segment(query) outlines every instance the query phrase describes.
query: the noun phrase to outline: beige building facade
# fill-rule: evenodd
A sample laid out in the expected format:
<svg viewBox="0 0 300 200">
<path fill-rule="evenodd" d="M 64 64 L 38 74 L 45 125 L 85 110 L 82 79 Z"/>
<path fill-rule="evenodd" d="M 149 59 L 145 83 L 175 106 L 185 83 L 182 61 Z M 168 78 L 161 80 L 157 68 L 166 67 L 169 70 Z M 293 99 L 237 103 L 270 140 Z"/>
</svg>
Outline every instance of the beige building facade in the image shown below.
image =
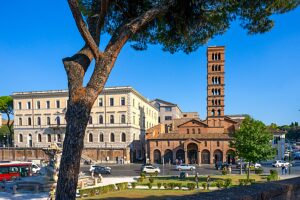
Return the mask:
<svg viewBox="0 0 300 200">
<path fill-rule="evenodd" d="M 118 155 L 117 157 L 124 157 L 125 160 L 133 162 L 137 159 L 142 159 L 144 154 L 143 150 L 145 130 L 158 124 L 158 110 L 145 98 L 132 87 L 110 87 L 104 89 L 96 101 L 91 111 L 90 119 L 86 131 L 85 142 L 84 144 L 85 148 L 90 148 L 108 150 L 121 150 L 125 152 L 124 156 Z M 52 143 L 62 143 L 64 139 L 65 127 L 66 127 L 65 114 L 67 108 L 68 94 L 68 90 L 53 90 L 51 91 L 21 92 L 13 93 L 15 113 L 14 136 L 14 143 L 16 147 L 47 147 Z M 102 160 L 113 160 L 117 159 L 115 155 L 110 154 L 110 158 L 103 154 L 104 158 L 98 158 Z"/>
</svg>

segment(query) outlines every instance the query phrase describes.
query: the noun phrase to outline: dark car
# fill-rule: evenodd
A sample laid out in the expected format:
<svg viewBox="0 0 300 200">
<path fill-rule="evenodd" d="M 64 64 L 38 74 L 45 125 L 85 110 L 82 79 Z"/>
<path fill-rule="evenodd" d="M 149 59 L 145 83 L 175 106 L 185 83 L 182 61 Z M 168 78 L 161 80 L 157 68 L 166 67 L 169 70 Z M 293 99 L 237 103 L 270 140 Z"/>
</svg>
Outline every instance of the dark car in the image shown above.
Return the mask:
<svg viewBox="0 0 300 200">
<path fill-rule="evenodd" d="M 94 174 L 111 174 L 111 169 L 106 167 L 96 167 L 94 170 Z"/>
<path fill-rule="evenodd" d="M 222 170 L 222 169 L 230 167 L 229 166 L 229 164 L 225 162 L 224 163 L 221 161 L 217 161 L 215 164 L 215 168 L 218 170 Z"/>
</svg>

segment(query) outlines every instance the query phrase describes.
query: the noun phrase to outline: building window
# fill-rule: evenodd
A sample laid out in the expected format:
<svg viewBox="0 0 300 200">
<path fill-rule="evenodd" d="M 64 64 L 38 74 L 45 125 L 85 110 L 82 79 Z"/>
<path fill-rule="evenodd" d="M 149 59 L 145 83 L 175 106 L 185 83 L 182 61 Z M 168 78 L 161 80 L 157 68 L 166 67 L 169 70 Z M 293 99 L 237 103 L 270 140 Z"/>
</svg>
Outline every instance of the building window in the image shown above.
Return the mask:
<svg viewBox="0 0 300 200">
<path fill-rule="evenodd" d="M 88 141 L 91 142 L 93 142 L 93 134 L 91 132 L 88 137 Z"/>
<path fill-rule="evenodd" d="M 189 134 L 189 129 L 187 129 L 187 134 Z"/>
<path fill-rule="evenodd" d="M 27 109 L 31 109 L 31 102 L 27 102 Z"/>
<path fill-rule="evenodd" d="M 51 135 L 49 134 L 47 134 L 47 142 L 51 142 Z"/>
<path fill-rule="evenodd" d="M 165 111 L 168 112 L 172 111 L 172 107 L 165 107 Z"/>
<path fill-rule="evenodd" d="M 218 116 L 221 116 L 221 110 L 219 108 L 218 112 Z"/>
<path fill-rule="evenodd" d="M 61 124 L 60 119 L 60 117 L 58 115 L 56 118 L 57 125 L 60 125 Z"/>
<path fill-rule="evenodd" d="M 158 146 L 158 141 L 156 141 L 156 146 Z"/>
<path fill-rule="evenodd" d="M 110 106 L 114 106 L 114 98 L 110 98 Z"/>
<path fill-rule="evenodd" d="M 165 120 L 172 120 L 172 116 L 165 116 Z"/>
<path fill-rule="evenodd" d="M 133 124 L 135 124 L 135 116 L 133 116 Z"/>
<path fill-rule="evenodd" d="M 133 108 L 135 105 L 135 99 L 133 99 Z"/>
<path fill-rule="evenodd" d="M 126 119 L 124 114 L 122 114 L 121 117 L 121 123 L 124 123 L 122 124 L 126 123 Z"/>
<path fill-rule="evenodd" d="M 114 133 L 111 133 L 110 136 L 110 142 L 115 142 L 115 137 Z"/>
<path fill-rule="evenodd" d="M 19 118 L 19 126 L 22 126 L 22 118 Z"/>
<path fill-rule="evenodd" d="M 32 122 L 30 117 L 28 117 L 28 125 L 32 125 Z"/>
<path fill-rule="evenodd" d="M 104 134 L 102 133 L 100 133 L 99 140 L 99 142 L 104 142 Z"/>
<path fill-rule="evenodd" d="M 192 129 L 192 133 L 195 134 L 195 129 Z"/>
<path fill-rule="evenodd" d="M 99 98 L 99 107 L 102 107 L 103 105 L 103 98 Z"/>
<path fill-rule="evenodd" d="M 124 142 L 126 142 L 126 134 L 124 133 L 122 133 L 121 137 L 121 141 Z"/>
<path fill-rule="evenodd" d="M 57 134 L 57 141 L 60 142 L 61 142 L 61 135 L 59 134 Z"/>
<path fill-rule="evenodd" d="M 203 142 L 205 143 L 205 147 L 207 147 L 207 141 Z"/>
<path fill-rule="evenodd" d="M 46 108 L 49 109 L 50 109 L 50 101 L 47 101 L 46 104 Z"/>
<path fill-rule="evenodd" d="M 58 99 L 56 102 L 56 108 L 60 108 L 60 101 Z"/>
<path fill-rule="evenodd" d="M 198 134 L 202 133 L 201 132 L 201 129 L 199 127 L 198 129 Z"/>
<path fill-rule="evenodd" d="M 21 134 L 19 134 L 19 142 L 23 142 L 23 135 Z"/>
<path fill-rule="evenodd" d="M 101 115 L 99 115 L 99 124 L 103 124 L 103 116 Z"/>
<path fill-rule="evenodd" d="M 37 125 L 41 125 L 41 118 L 39 116 L 37 119 Z"/>
<path fill-rule="evenodd" d="M 41 134 L 38 134 L 38 142 L 42 142 L 42 138 Z"/>
<path fill-rule="evenodd" d="M 21 111 L 22 107 L 22 103 L 20 102 L 18 102 L 18 109 L 20 109 Z"/>
<path fill-rule="evenodd" d="M 50 117 L 47 117 L 47 125 L 51 125 L 51 121 Z"/>
<path fill-rule="evenodd" d="M 114 124 L 114 115 L 110 115 L 110 123 L 113 124 Z"/>
<path fill-rule="evenodd" d="M 168 141 L 168 146 L 170 146 L 170 141 Z"/>
<path fill-rule="evenodd" d="M 211 113 L 212 116 L 215 116 L 215 110 L 213 109 Z"/>
<path fill-rule="evenodd" d="M 36 108 L 39 109 L 40 109 L 40 101 L 37 101 L 36 104 Z"/>
<path fill-rule="evenodd" d="M 221 146 L 220 145 L 220 142 L 218 140 L 217 142 L 217 147 Z"/>
<path fill-rule="evenodd" d="M 89 121 L 88 122 L 89 124 L 93 124 L 92 116 L 89 116 Z"/>
<path fill-rule="evenodd" d="M 125 97 L 121 97 L 121 105 L 124 106 L 125 106 Z"/>
</svg>

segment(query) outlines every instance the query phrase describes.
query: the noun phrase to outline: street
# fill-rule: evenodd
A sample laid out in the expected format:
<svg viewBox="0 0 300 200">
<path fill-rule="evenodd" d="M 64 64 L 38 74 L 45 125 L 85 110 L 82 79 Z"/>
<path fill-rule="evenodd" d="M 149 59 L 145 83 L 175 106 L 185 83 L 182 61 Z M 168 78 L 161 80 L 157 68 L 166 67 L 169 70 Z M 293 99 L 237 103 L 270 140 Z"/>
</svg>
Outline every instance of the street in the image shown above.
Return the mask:
<svg viewBox="0 0 300 200">
<path fill-rule="evenodd" d="M 104 175 L 102 176 L 117 177 L 138 176 L 140 175 L 141 169 L 142 164 L 127 164 L 123 165 L 111 164 L 99 164 L 99 165 L 112 167 L 110 175 Z M 204 165 L 200 166 L 196 166 L 196 170 L 194 171 L 189 171 L 187 172 L 191 175 L 195 175 L 196 171 L 197 173 L 198 171 L 199 175 L 222 175 L 221 170 L 219 170 L 219 171 L 215 169 L 214 165 Z M 172 176 L 177 176 L 181 173 L 174 168 L 177 166 L 173 165 L 166 164 L 164 165 L 158 165 L 161 171 L 160 176 Z M 276 169 L 281 176 L 281 168 L 275 168 L 270 165 L 272 164 L 267 164 L 269 165 L 263 165 L 264 173 L 268 173 L 272 169 Z M 300 165 L 298 164 L 295 166 L 291 167 L 291 174 L 294 175 L 300 175 Z M 80 169 L 83 173 L 88 174 L 89 174 L 90 165 L 82 165 Z M 239 174 L 241 169 L 237 169 L 235 165 L 233 165 L 232 168 L 232 174 Z M 245 173 L 245 171 L 242 172 Z"/>
</svg>

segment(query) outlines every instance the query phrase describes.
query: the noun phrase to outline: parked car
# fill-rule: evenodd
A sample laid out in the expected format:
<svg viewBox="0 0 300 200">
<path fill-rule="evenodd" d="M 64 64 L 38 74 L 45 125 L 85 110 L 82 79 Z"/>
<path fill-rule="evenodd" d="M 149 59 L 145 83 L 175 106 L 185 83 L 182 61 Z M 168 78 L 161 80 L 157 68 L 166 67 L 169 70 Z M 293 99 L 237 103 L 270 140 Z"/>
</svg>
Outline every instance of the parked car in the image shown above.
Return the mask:
<svg viewBox="0 0 300 200">
<path fill-rule="evenodd" d="M 275 160 L 272 164 L 273 167 L 277 167 L 288 166 L 290 165 L 290 163 L 282 160 Z"/>
<path fill-rule="evenodd" d="M 252 166 L 253 168 L 257 169 L 262 167 L 260 163 L 253 163 L 255 164 L 251 163 L 250 164 L 250 170 Z"/>
<path fill-rule="evenodd" d="M 156 174 L 160 173 L 160 171 L 159 167 L 151 166 L 144 166 L 142 170 L 142 172 L 149 174 L 154 174 L 152 173 Z"/>
<path fill-rule="evenodd" d="M 32 163 L 31 169 L 34 174 L 39 173 L 41 169 L 39 166 L 34 163 Z"/>
<path fill-rule="evenodd" d="M 111 168 L 106 166 L 95 165 L 91 165 L 90 168 L 89 172 L 90 171 L 91 172 L 95 170 L 97 168 L 103 168 L 103 167 L 107 169 L 107 170 L 111 170 Z"/>
<path fill-rule="evenodd" d="M 196 169 L 196 167 L 192 165 L 186 164 L 180 164 L 182 165 L 177 165 L 176 168 L 176 170 L 180 171 L 184 170 L 182 171 L 187 171 L 187 170 L 191 171 Z"/>
<path fill-rule="evenodd" d="M 215 164 L 215 168 L 218 170 L 222 170 L 222 169 L 230 167 L 229 166 L 229 164 L 225 162 L 224 163 L 221 161 L 217 161 Z"/>
<path fill-rule="evenodd" d="M 111 174 L 111 169 L 107 167 L 96 167 L 94 170 L 94 174 Z"/>
<path fill-rule="evenodd" d="M 141 171 L 142 171 L 144 167 L 149 166 L 151 166 L 156 167 L 152 164 L 142 164 L 141 167 Z"/>
</svg>

